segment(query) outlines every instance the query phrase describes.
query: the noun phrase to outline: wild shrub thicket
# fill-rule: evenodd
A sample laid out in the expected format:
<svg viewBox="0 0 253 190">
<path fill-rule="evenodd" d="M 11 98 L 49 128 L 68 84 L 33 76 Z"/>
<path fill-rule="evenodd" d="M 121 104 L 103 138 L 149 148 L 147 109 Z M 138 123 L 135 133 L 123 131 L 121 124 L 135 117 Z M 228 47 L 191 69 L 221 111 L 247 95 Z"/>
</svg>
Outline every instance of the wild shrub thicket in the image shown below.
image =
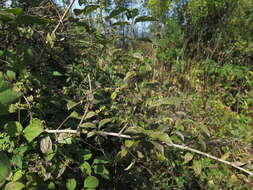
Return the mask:
<svg viewBox="0 0 253 190">
<path fill-rule="evenodd" d="M 77 1 L 85 7 L 70 12 L 52 1 L 20 1 L 4 1 L 0 3 L 0 187 L 5 190 L 36 189 L 90 189 L 236 189 L 241 190 L 253 188 L 252 174 L 253 107 L 252 32 L 252 11 L 253 5 L 251 0 L 224 0 L 159 1 L 151 0 L 142 3 L 149 13 L 144 17 L 138 9 L 129 7 L 127 2 L 109 1 L 89 2 Z M 147 51 L 145 41 L 131 49 L 118 47 L 122 38 L 127 44 L 129 36 L 119 35 L 119 31 L 129 30 L 133 38 L 135 23 L 149 22 L 152 44 Z"/>
</svg>

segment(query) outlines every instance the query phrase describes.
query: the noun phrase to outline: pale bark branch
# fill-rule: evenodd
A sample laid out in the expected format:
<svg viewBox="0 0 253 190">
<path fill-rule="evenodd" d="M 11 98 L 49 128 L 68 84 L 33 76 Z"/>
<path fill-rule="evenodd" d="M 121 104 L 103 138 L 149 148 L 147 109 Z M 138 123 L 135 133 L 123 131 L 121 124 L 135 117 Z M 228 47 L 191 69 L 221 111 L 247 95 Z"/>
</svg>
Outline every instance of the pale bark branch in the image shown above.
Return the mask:
<svg viewBox="0 0 253 190">
<path fill-rule="evenodd" d="M 173 144 L 168 144 L 164 143 L 162 144 L 168 147 L 172 147 L 183 150 L 189 151 L 206 157 L 217 161 L 229 166 L 230 166 L 239 170 L 251 176 L 253 176 L 253 173 L 250 171 L 238 166 L 237 165 L 233 163 L 219 158 L 211 155 L 207 153 L 200 151 L 196 149 L 191 148 L 187 146 L 180 145 L 172 143 Z M 127 139 L 132 139 L 134 138 L 129 135 L 126 135 L 117 133 L 107 132 L 98 131 L 97 134 L 99 135 L 108 136 L 112 136 Z M 48 133 L 68 133 L 77 134 L 77 130 L 48 130 L 48 129 L 44 131 Z"/>
<path fill-rule="evenodd" d="M 73 5 L 75 1 L 76 0 L 72 0 L 72 1 L 69 5 L 60 19 L 58 23 L 54 29 L 52 33 L 55 33 L 58 29 L 61 23 L 63 23 L 63 21 L 67 15 L 69 11 Z"/>
</svg>

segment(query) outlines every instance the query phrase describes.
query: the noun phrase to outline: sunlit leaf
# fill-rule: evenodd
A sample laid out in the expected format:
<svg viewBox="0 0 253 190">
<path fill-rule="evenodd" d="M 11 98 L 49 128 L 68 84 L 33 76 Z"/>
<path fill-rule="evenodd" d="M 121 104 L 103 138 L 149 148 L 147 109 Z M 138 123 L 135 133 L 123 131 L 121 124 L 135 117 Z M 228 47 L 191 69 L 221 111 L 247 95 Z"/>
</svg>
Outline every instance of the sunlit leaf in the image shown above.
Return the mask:
<svg viewBox="0 0 253 190">
<path fill-rule="evenodd" d="M 196 175 L 200 175 L 203 167 L 201 161 L 195 160 L 193 162 L 193 168 Z"/>
<path fill-rule="evenodd" d="M 96 113 L 92 111 L 88 113 L 87 114 L 84 119 L 88 119 L 93 117 L 97 114 Z"/>
<path fill-rule="evenodd" d="M 43 121 L 40 120 L 36 118 L 33 118 L 30 122 L 30 124 L 25 128 L 23 132 L 24 132 L 24 135 L 26 139 L 27 139 L 29 143 L 30 142 L 38 136 L 44 131 L 44 128 Z"/>
<path fill-rule="evenodd" d="M 20 182 L 14 181 L 15 182 L 10 182 L 6 184 L 4 190 L 20 190 L 24 188 L 26 186 L 24 184 Z"/>
<path fill-rule="evenodd" d="M 71 179 L 67 179 L 66 186 L 68 190 L 75 190 L 77 185 L 77 183 L 75 179 L 73 178 L 69 178 Z"/>
<path fill-rule="evenodd" d="M 84 187 L 89 188 L 94 188 L 98 187 L 99 183 L 99 180 L 94 176 L 88 176 L 84 181 Z"/>
<path fill-rule="evenodd" d="M 100 128 L 106 124 L 110 122 L 111 122 L 112 119 L 111 118 L 107 118 L 102 120 L 99 122 L 99 128 Z"/>
<path fill-rule="evenodd" d="M 84 175 L 85 174 L 91 175 L 92 171 L 90 164 L 86 161 L 84 162 L 80 165 L 80 168 Z"/>
</svg>

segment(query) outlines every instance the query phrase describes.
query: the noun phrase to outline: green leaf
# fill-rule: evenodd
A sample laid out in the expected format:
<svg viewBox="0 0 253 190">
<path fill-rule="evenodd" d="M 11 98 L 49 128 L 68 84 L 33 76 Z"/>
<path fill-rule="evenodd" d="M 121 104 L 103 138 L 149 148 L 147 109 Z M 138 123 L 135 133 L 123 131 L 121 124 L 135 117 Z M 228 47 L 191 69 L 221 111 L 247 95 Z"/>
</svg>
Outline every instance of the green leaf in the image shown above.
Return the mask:
<svg viewBox="0 0 253 190">
<path fill-rule="evenodd" d="M 155 17 L 145 16 L 139 16 L 141 17 L 137 17 L 135 20 L 135 23 L 140 22 L 154 21 L 158 21 L 157 20 Z"/>
<path fill-rule="evenodd" d="M 81 120 L 81 116 L 75 111 L 73 111 L 70 115 L 69 117 L 71 118 L 75 118 L 76 119 Z"/>
<path fill-rule="evenodd" d="M 81 127 L 86 128 L 96 128 L 96 124 L 89 122 L 85 122 L 87 123 L 83 123 L 79 126 Z"/>
<path fill-rule="evenodd" d="M 84 181 L 84 187 L 89 188 L 94 188 L 98 187 L 99 183 L 99 181 L 96 177 L 92 176 L 88 176 Z"/>
<path fill-rule="evenodd" d="M 81 171 L 85 174 L 91 175 L 92 171 L 91 167 L 89 163 L 85 161 L 86 162 L 83 162 L 80 166 Z"/>
<path fill-rule="evenodd" d="M 38 136 L 44 131 L 44 128 L 43 121 L 40 120 L 36 118 L 33 118 L 30 122 L 30 124 L 25 128 L 23 132 L 24 132 L 24 135 L 28 142 L 30 142 Z"/>
<path fill-rule="evenodd" d="M 146 131 L 145 133 L 150 137 L 155 140 L 158 140 L 167 144 L 171 144 L 173 143 L 168 134 L 158 131 L 150 130 L 146 130 Z"/>
<path fill-rule="evenodd" d="M 153 104 L 149 106 L 152 108 L 155 107 L 159 107 L 165 105 L 163 106 L 170 105 L 174 105 L 175 107 L 179 107 L 182 101 L 182 98 L 181 97 L 177 97 L 173 96 L 175 97 L 166 98 L 162 98 L 157 101 L 152 103 Z"/>
<path fill-rule="evenodd" d="M 52 76 L 56 76 L 55 77 L 59 76 L 63 76 L 63 74 L 61 74 L 61 73 L 57 71 L 53 71 L 52 74 Z"/>
<path fill-rule="evenodd" d="M 4 125 L 4 128 L 8 135 L 12 137 L 19 136 L 22 132 L 23 128 L 21 124 L 19 122 L 15 121 L 15 122 L 13 121 L 11 122 L 9 122 Z"/>
<path fill-rule="evenodd" d="M 88 5 L 83 9 L 74 9 L 75 16 L 76 14 L 77 16 L 83 14 L 89 14 L 96 10 L 96 9 L 100 8 L 100 5 Z"/>
<path fill-rule="evenodd" d="M 94 173 L 99 175 L 106 179 L 109 179 L 109 172 L 105 167 L 104 165 L 100 164 L 96 165 L 94 165 L 93 168 Z"/>
<path fill-rule="evenodd" d="M 8 183 L 7 183 L 4 189 L 5 190 L 20 190 L 24 188 L 25 186 L 23 183 L 19 182 L 10 182 Z"/>
<path fill-rule="evenodd" d="M 22 177 L 24 173 L 23 174 L 22 170 L 18 170 L 18 171 L 14 173 L 12 180 L 13 181 L 17 181 Z"/>
<path fill-rule="evenodd" d="M 127 11 L 126 15 L 128 20 L 133 18 L 137 16 L 139 14 L 139 10 L 136 8 L 135 8 L 131 10 L 127 10 Z"/>
<path fill-rule="evenodd" d="M 6 74 L 8 78 L 8 79 L 13 80 L 17 79 L 16 78 L 16 73 L 14 71 L 8 70 L 7 70 Z"/>
<path fill-rule="evenodd" d="M 118 21 L 120 22 L 116 22 L 111 25 L 113 26 L 119 26 L 130 25 L 130 23 L 125 21 Z"/>
<path fill-rule="evenodd" d="M 96 158 L 95 160 L 94 158 L 93 165 L 100 164 L 105 164 L 109 163 L 109 161 L 103 158 Z"/>
<path fill-rule="evenodd" d="M 96 113 L 92 111 L 88 113 L 87 114 L 84 119 L 88 119 L 91 118 L 96 115 Z"/>
<path fill-rule="evenodd" d="M 23 15 L 19 15 L 16 19 L 17 24 L 37 24 L 41 25 L 46 24 L 54 22 L 52 21 L 47 19 L 43 19 L 37 16 L 25 15 L 21 14 Z"/>
<path fill-rule="evenodd" d="M 5 21 L 10 21 L 14 19 L 15 17 L 15 15 L 4 10 L 0 10 L 0 20 Z"/>
<path fill-rule="evenodd" d="M 184 163 L 187 163 L 193 159 L 193 155 L 190 153 L 186 153 L 184 157 Z"/>
<path fill-rule="evenodd" d="M 99 122 L 99 128 L 100 128 L 106 124 L 110 122 L 111 122 L 112 119 L 110 118 L 106 118 L 108 119 L 104 119 Z"/>
<path fill-rule="evenodd" d="M 201 161 L 194 160 L 193 163 L 193 168 L 196 175 L 200 175 L 203 167 Z"/>
<path fill-rule="evenodd" d="M 21 93 L 17 91 L 17 89 L 13 88 L 15 87 L 6 82 L 1 78 L 0 79 L 0 105 L 4 105 L 9 104 L 17 100 L 21 95 Z"/>
<path fill-rule="evenodd" d="M 128 148 L 132 147 L 135 142 L 136 141 L 130 140 L 125 140 L 125 146 Z"/>
<path fill-rule="evenodd" d="M 1 184 L 4 180 L 5 181 L 6 178 L 10 176 L 11 172 L 11 166 L 10 161 L 8 157 L 4 152 L 0 152 L 0 182 Z"/>
<path fill-rule="evenodd" d="M 129 9 L 122 7 L 118 8 L 117 8 L 112 11 L 111 12 L 107 18 L 108 19 L 113 18 L 127 11 Z"/>
<path fill-rule="evenodd" d="M 68 190 L 75 190 L 75 189 L 77 185 L 77 183 L 75 179 L 73 178 L 69 179 L 68 179 L 66 183 L 66 186 Z"/>
<path fill-rule="evenodd" d="M 84 151 L 83 149 L 82 156 L 82 157 L 84 161 L 89 160 L 92 156 L 92 152 L 90 150 L 86 149 Z"/>
<path fill-rule="evenodd" d="M 23 14 L 23 12 L 24 12 L 22 8 L 12 8 L 11 9 L 7 9 L 4 11 L 17 15 Z"/>
<path fill-rule="evenodd" d="M 82 102 L 75 102 L 71 100 L 67 100 L 67 109 L 70 110 L 80 104 Z"/>
<path fill-rule="evenodd" d="M 4 53 L 1 49 L 0 52 L 0 57 L 4 55 Z"/>
</svg>

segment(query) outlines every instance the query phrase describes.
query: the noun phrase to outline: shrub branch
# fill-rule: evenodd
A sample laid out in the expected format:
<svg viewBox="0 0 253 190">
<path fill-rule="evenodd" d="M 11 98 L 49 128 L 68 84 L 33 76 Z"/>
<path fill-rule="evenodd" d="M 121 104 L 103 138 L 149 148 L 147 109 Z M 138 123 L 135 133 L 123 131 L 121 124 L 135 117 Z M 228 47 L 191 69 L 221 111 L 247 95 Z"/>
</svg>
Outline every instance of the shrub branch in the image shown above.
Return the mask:
<svg viewBox="0 0 253 190">
<path fill-rule="evenodd" d="M 253 173 L 248 170 L 244 169 L 245 168 L 240 167 L 233 163 L 219 158 L 211 155 L 207 153 L 200 151 L 196 149 L 190 148 L 190 147 L 177 144 L 172 143 L 170 144 L 164 143 L 162 144 L 168 147 L 171 147 L 179 149 L 188 151 L 201 155 L 219 162 L 237 169 L 251 176 L 253 176 Z M 120 138 L 130 139 L 134 139 L 131 136 L 117 133 L 107 132 L 98 131 L 97 133 L 98 135 L 107 136 L 112 136 Z M 77 130 L 50 130 L 46 129 L 45 132 L 48 133 L 66 133 L 77 134 Z"/>
</svg>

